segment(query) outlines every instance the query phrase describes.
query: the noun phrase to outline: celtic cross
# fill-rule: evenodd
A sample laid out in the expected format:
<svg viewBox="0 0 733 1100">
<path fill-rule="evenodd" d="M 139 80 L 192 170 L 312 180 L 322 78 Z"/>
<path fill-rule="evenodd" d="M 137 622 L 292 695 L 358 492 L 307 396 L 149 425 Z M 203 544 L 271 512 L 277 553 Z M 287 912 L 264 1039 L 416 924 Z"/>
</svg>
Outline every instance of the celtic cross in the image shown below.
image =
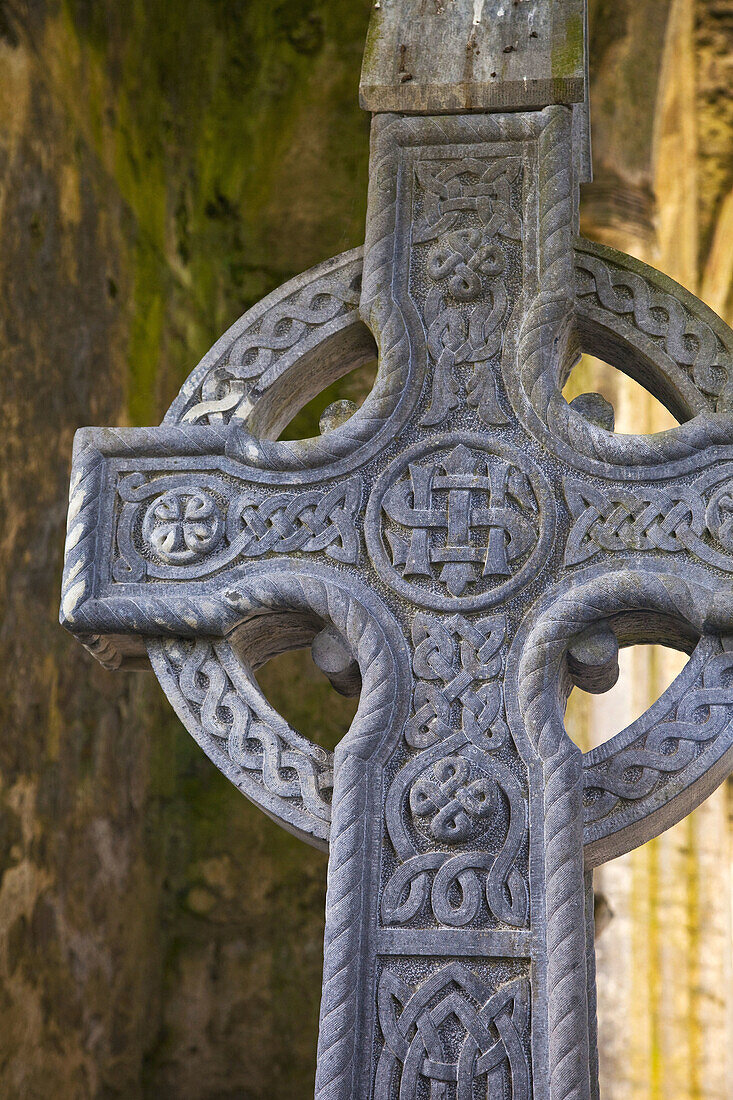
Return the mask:
<svg viewBox="0 0 733 1100">
<path fill-rule="evenodd" d="M 583 0 L 521 5 L 475 0 L 429 5 L 413 0 L 375 3 L 362 81 L 362 103 L 373 115 L 366 246 L 328 261 L 275 291 L 236 322 L 192 372 L 159 428 L 81 429 L 75 445 L 62 606 L 62 622 L 108 667 L 133 666 L 148 658 L 185 727 L 232 782 L 278 823 L 329 852 L 323 987 L 316 1086 L 317 1100 L 570 1100 L 597 1095 L 591 869 L 665 830 L 709 794 L 733 767 L 733 333 L 706 307 L 658 271 L 577 237 L 578 185 L 588 174 Z M 585 757 L 565 733 L 562 714 L 572 684 L 602 692 L 615 680 L 618 646 L 661 641 L 692 654 L 684 672 L 645 715 Z M 261 694 L 254 673 L 269 657 L 307 645 L 336 687 L 361 696 L 354 723 L 332 755 L 294 731 Z M 566 403 L 561 389 L 580 351 L 602 356 L 655 393 L 681 421 L 677 428 L 650 437 L 614 434 L 611 409 L 595 394 Z M 379 363 L 374 389 L 351 417 L 329 412 L 321 438 L 279 443 L 284 424 L 329 383 L 375 355 Z"/>
</svg>

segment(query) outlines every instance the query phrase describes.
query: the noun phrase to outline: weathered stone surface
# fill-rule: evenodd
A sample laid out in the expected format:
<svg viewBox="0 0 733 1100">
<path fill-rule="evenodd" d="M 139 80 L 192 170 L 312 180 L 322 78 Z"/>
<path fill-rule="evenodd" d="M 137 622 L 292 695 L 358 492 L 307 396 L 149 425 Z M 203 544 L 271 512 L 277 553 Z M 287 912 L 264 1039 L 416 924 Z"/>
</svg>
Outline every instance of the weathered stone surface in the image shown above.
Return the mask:
<svg viewBox="0 0 733 1100">
<path fill-rule="evenodd" d="M 427 5 L 420 0 L 374 0 L 359 89 L 361 105 L 371 112 L 393 111 L 428 114 L 433 113 L 540 108 L 552 103 L 580 104 L 586 99 L 585 0 L 554 0 L 514 3 L 509 0 L 438 0 Z"/>
</svg>

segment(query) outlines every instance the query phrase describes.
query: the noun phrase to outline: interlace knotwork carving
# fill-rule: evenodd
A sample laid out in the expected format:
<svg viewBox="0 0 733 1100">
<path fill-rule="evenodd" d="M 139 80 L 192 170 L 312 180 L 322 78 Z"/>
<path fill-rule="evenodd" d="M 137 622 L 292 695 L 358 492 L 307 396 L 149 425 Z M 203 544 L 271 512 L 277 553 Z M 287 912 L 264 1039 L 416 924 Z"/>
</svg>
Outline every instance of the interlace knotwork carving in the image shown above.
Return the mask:
<svg viewBox="0 0 733 1100">
<path fill-rule="evenodd" d="M 438 840 L 451 843 L 474 840 L 483 829 L 484 822 L 496 813 L 500 789 L 485 776 L 474 777 L 469 761 L 456 755 L 442 758 L 429 767 L 412 785 L 409 795 L 410 810 L 416 822 L 425 821 L 429 832 Z"/>
<path fill-rule="evenodd" d="M 505 617 L 499 614 L 471 622 L 458 614 L 444 620 L 425 614 L 417 614 L 413 622 L 412 637 L 415 648 L 413 668 L 417 680 L 413 692 L 413 714 L 407 723 L 405 735 L 409 744 L 417 748 L 424 748 L 452 735 L 457 727 L 471 735 L 476 732 L 499 739 L 506 733 L 501 682 L 502 661 L 499 651 L 505 637 Z"/>
<path fill-rule="evenodd" d="M 707 505 L 705 517 L 706 527 L 714 539 L 729 553 L 733 554 L 733 479 L 729 478 L 713 493 Z"/>
<path fill-rule="evenodd" d="M 355 524 L 362 497 L 361 479 L 349 478 L 331 488 L 269 494 L 254 487 L 238 493 L 236 484 L 219 476 L 193 473 L 184 475 L 171 475 L 149 481 L 140 473 L 128 474 L 119 481 L 118 494 L 122 502 L 116 529 L 117 556 L 112 567 L 114 579 L 121 582 L 140 580 L 147 576 L 184 576 L 187 569 L 212 572 L 239 558 L 259 558 L 269 555 L 324 553 L 333 560 L 355 564 L 359 558 L 359 537 Z"/>
<path fill-rule="evenodd" d="M 398 773 L 390 788 L 386 802 L 387 826 L 396 854 L 403 861 L 391 875 L 382 893 L 381 912 L 385 925 L 405 925 L 420 917 L 429 898 L 435 921 L 450 927 L 464 927 L 478 918 L 484 897 L 490 914 L 514 928 L 525 927 L 528 917 L 528 892 L 524 873 L 518 868 L 527 844 L 527 803 L 523 785 L 510 768 L 493 754 L 498 745 L 475 733 L 480 748 L 464 734 L 456 734 L 449 740 L 419 754 Z M 417 851 L 421 834 L 430 840 L 454 847 L 481 839 L 481 849 L 452 854 L 444 850 Z M 402 820 L 402 809 L 408 799 L 416 835 L 411 835 Z M 458 776 L 469 781 L 462 789 L 452 781 Z M 438 806 L 438 814 L 426 822 L 432 806 Z M 431 827 L 443 810 L 436 831 Z M 447 786 L 439 787 L 440 778 Z"/>
<path fill-rule="evenodd" d="M 207 424 L 227 423 L 234 417 L 245 419 L 256 402 L 280 376 L 290 350 L 304 344 L 310 335 L 352 312 L 358 304 L 361 284 L 361 263 L 358 255 L 354 264 L 331 272 L 325 271 L 318 280 L 296 289 L 289 295 L 252 319 L 243 330 L 233 335 L 231 343 L 217 363 L 207 370 L 180 417 L 182 423 Z"/>
<path fill-rule="evenodd" d="M 356 477 L 323 492 L 317 490 L 277 494 L 257 503 L 251 494 L 242 494 L 231 506 L 229 516 L 229 538 L 244 557 L 258 557 L 268 553 L 288 554 L 300 551 L 309 553 L 324 551 L 329 557 L 344 562 L 357 563 L 359 554 L 359 541 L 354 522 L 361 500 L 361 483 Z"/>
<path fill-rule="evenodd" d="M 439 1100 L 472 1100 L 479 1095 L 497 1100 L 530 1100 L 530 1070 L 526 1047 L 529 1019 L 529 982 L 521 978 L 505 983 L 496 992 L 463 964 L 455 961 L 432 974 L 415 987 L 406 983 L 398 974 L 387 968 L 381 975 L 378 991 L 379 1021 L 385 1043 L 377 1067 L 374 1095 L 383 1098 L 398 1096 L 403 1100 L 420 1100 L 429 1097 Z"/>
<path fill-rule="evenodd" d="M 400 567 L 403 576 L 431 576 L 433 564 L 439 567 L 438 578 L 453 596 L 459 596 L 480 577 L 502 577 L 510 576 L 517 559 L 523 559 L 536 542 L 537 532 L 532 520 L 536 505 L 525 475 L 519 469 L 500 459 L 483 458 L 478 462 L 468 447 L 459 445 L 444 457 L 427 466 L 411 465 L 407 477 L 396 483 L 385 495 L 382 508 L 392 520 L 411 531 L 409 542 L 392 531 L 387 532 L 394 564 Z M 446 532 L 444 544 L 437 546 L 430 544 L 429 535 L 435 529 Z M 476 545 L 473 535 L 479 527 L 487 530 L 486 545 Z M 521 512 L 529 506 L 530 517 Z"/>
<path fill-rule="evenodd" d="M 493 916 L 514 927 L 524 927 L 528 914 L 528 893 L 524 875 L 516 864 L 527 842 L 527 806 L 522 782 L 496 754 L 510 739 L 504 713 L 501 648 L 506 636 L 506 619 L 502 613 L 472 622 L 457 614 L 444 619 L 418 613 L 413 621 L 413 668 L 417 681 L 413 690 L 413 714 L 406 725 L 405 738 L 411 746 L 423 750 L 400 770 L 390 786 L 386 803 L 387 828 L 400 864 L 391 875 L 382 894 L 381 915 L 386 925 L 405 925 L 420 917 L 428 900 L 435 920 L 450 927 L 463 927 L 478 918 L 483 898 Z M 433 848 L 436 843 L 453 848 L 482 841 L 482 848 L 453 855 L 445 850 L 420 851 L 422 836 Z M 415 832 L 407 830 L 402 814 L 409 811 Z"/>
<path fill-rule="evenodd" d="M 427 344 L 433 366 L 432 403 L 420 422 L 427 426 L 439 424 L 462 402 L 462 387 L 454 369 L 462 364 L 474 368 L 466 384 L 466 399 L 488 425 L 508 422 L 500 405 L 493 371 L 485 364 L 500 352 L 509 301 L 504 275 L 508 263 L 504 241 L 521 241 L 522 221 L 513 204 L 512 190 L 520 174 L 520 159 L 482 159 L 469 156 L 453 162 L 423 160 L 415 166 L 420 213 L 412 229 L 412 244 L 419 254 L 428 245 L 425 269 L 430 283 L 422 308 L 427 331 Z"/>
<path fill-rule="evenodd" d="M 686 550 L 700 559 L 727 571 L 733 571 L 733 557 L 720 552 L 710 541 L 716 542 L 729 555 L 733 554 L 733 471 L 724 466 L 712 474 L 716 481 L 723 480 L 712 495 L 706 494 L 704 485 L 659 487 L 639 486 L 632 491 L 612 486 L 602 488 L 568 477 L 564 482 L 564 491 L 574 522 L 567 540 L 564 560 L 566 565 L 574 565 L 586 561 L 600 551 L 659 551 L 675 553 Z M 709 472 L 701 481 L 710 481 Z"/>
<path fill-rule="evenodd" d="M 581 250 L 576 253 L 577 296 L 580 304 L 596 298 L 604 308 L 623 317 L 631 324 L 659 343 L 672 360 L 688 372 L 697 387 L 715 401 L 723 400 L 726 405 L 730 404 L 733 381 L 730 376 L 730 355 L 710 325 L 700 316 L 695 316 L 674 296 L 627 267 L 621 267 Z"/>
<path fill-rule="evenodd" d="M 288 744 L 284 735 L 285 723 L 282 734 L 266 721 L 261 720 L 233 685 L 216 654 L 213 643 L 205 639 L 188 642 L 176 638 L 165 645 L 165 653 L 171 671 L 176 675 L 183 698 L 194 711 L 205 733 L 225 743 L 228 756 L 238 767 L 257 773 L 257 777 L 268 791 L 283 798 L 301 800 L 308 811 L 316 817 L 326 820 L 330 819 L 330 805 L 333 780 L 331 769 L 318 770 L 312 760 L 299 750 Z"/>
<path fill-rule="evenodd" d="M 586 767 L 584 774 L 584 809 L 586 824 L 598 821 L 616 809 L 621 801 L 635 801 L 647 798 L 657 788 L 665 785 L 692 762 L 708 742 L 717 736 L 729 721 L 733 704 L 733 652 L 727 648 L 708 660 L 703 670 L 701 682 L 687 690 L 669 715 L 627 748 L 618 752 L 594 766 Z"/>
</svg>

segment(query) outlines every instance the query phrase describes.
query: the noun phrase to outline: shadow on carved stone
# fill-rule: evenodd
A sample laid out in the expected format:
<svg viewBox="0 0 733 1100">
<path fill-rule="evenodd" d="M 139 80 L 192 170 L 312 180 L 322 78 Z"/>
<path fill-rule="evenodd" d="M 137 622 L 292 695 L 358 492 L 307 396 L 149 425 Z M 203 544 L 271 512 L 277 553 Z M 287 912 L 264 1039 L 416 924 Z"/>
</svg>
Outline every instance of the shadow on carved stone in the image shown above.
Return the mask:
<svg viewBox="0 0 733 1100">
<path fill-rule="evenodd" d="M 303 648 L 282 654 L 266 663 L 257 673 L 257 680 L 268 701 L 288 723 L 305 736 L 332 752 L 337 744 L 346 734 L 357 710 L 359 697 L 346 697 L 337 691 L 313 661 L 310 649 Z"/>
<path fill-rule="evenodd" d="M 615 683 L 598 698 L 592 698 L 596 694 L 575 685 L 569 697 L 565 714 L 565 727 L 572 740 L 585 752 L 605 742 L 638 720 L 645 711 L 669 690 L 688 665 L 689 657 L 684 653 L 663 645 L 651 644 L 642 646 L 627 646 L 618 652 L 619 674 Z"/>
<path fill-rule="evenodd" d="M 267 615 L 257 630 L 236 632 L 233 638 L 234 648 L 244 667 L 252 667 L 256 681 L 268 704 L 298 733 L 331 753 L 347 733 L 358 707 L 361 684 L 358 668 L 339 635 L 314 617 L 292 613 Z"/>
<path fill-rule="evenodd" d="M 349 370 L 340 378 L 328 385 L 300 409 L 281 432 L 279 438 L 285 441 L 312 438 L 344 422 L 350 411 L 356 411 L 373 387 L 377 370 L 377 359 L 372 359 Z M 345 407 L 347 403 L 352 406 L 350 410 Z M 334 413 L 330 418 L 327 411 Z"/>
<path fill-rule="evenodd" d="M 673 428 L 685 418 L 679 418 L 653 393 L 642 384 L 621 369 L 593 356 L 583 355 L 565 381 L 562 392 L 569 404 L 589 421 L 606 430 L 624 434 L 648 434 Z"/>
</svg>

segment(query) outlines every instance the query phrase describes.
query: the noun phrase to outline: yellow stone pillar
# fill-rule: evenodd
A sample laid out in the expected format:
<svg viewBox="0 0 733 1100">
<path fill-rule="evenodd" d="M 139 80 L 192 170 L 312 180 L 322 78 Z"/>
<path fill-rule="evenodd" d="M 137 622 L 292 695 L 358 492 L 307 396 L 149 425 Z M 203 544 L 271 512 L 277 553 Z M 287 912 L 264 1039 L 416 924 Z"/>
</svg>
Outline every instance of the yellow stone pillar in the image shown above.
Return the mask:
<svg viewBox="0 0 733 1100">
<path fill-rule="evenodd" d="M 600 1067 L 602 1100 L 733 1100 L 733 841 L 731 784 L 722 787 L 690 817 L 652 843 L 595 871 L 599 915 L 597 947 Z M 611 46 L 614 64 L 595 78 L 595 93 L 601 105 L 601 125 L 594 130 L 595 156 L 604 168 L 585 209 L 582 232 L 653 263 L 726 315 L 733 274 L 733 192 L 720 203 L 717 228 L 706 261 L 700 261 L 698 162 L 699 107 L 696 23 L 699 13 L 693 0 L 672 0 L 664 9 L 650 2 L 626 11 L 626 37 Z M 655 701 L 685 663 L 685 656 L 655 647 L 638 647 L 622 654 L 620 682 L 610 696 L 571 698 L 568 720 L 574 738 L 587 749 L 620 730 Z M 617 431 L 658 431 L 675 423 L 666 410 L 618 371 L 586 358 L 572 374 L 566 396 L 598 389 L 615 404 Z M 639 150 L 609 106 L 613 89 L 608 85 L 644 63 L 654 64 L 654 49 L 634 39 L 646 14 L 648 34 L 664 36 L 655 80 L 646 72 L 640 87 L 653 88 L 657 99 L 636 109 L 655 113 L 648 153 Z"/>
</svg>

